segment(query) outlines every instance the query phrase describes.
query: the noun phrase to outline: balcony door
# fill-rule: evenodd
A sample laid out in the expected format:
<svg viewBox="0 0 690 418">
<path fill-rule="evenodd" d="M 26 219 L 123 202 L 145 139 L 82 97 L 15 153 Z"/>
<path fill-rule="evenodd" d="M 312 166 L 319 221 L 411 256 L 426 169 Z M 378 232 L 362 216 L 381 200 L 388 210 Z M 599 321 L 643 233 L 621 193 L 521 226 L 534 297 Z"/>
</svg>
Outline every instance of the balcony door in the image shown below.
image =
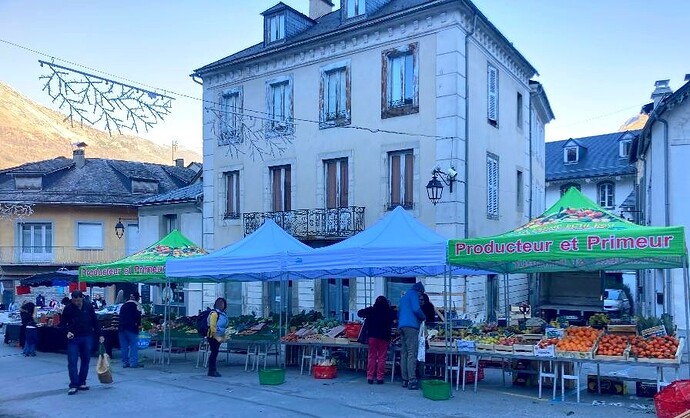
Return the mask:
<svg viewBox="0 0 690 418">
<path fill-rule="evenodd" d="M 284 166 L 275 166 L 270 168 L 271 177 L 272 203 L 272 211 L 276 212 L 287 211 L 291 210 L 291 165 L 286 165 Z"/>
<path fill-rule="evenodd" d="M 20 226 L 20 256 L 21 262 L 49 262 L 53 260 L 53 249 L 52 244 L 53 240 L 52 227 L 52 223 L 22 223 Z"/>
<path fill-rule="evenodd" d="M 352 221 L 350 218 L 350 213 L 347 209 L 349 205 L 348 186 L 349 182 L 348 167 L 348 158 L 339 158 L 341 159 L 324 160 L 326 217 L 325 221 L 326 233 L 332 235 L 338 235 L 338 231 L 347 230 Z"/>
</svg>

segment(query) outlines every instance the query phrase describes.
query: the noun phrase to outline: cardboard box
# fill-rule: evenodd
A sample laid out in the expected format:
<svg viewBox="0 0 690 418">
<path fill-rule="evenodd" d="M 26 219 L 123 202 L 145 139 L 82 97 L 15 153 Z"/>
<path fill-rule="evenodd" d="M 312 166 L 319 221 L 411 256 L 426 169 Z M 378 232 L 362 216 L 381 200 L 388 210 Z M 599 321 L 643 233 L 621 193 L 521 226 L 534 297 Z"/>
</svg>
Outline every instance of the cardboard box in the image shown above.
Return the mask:
<svg viewBox="0 0 690 418">
<path fill-rule="evenodd" d="M 601 394 L 623 395 L 627 394 L 627 390 L 625 382 L 622 378 L 605 377 L 600 377 L 601 387 Z M 598 393 L 597 379 L 597 375 L 587 375 L 587 388 L 588 392 L 593 393 Z"/>
</svg>

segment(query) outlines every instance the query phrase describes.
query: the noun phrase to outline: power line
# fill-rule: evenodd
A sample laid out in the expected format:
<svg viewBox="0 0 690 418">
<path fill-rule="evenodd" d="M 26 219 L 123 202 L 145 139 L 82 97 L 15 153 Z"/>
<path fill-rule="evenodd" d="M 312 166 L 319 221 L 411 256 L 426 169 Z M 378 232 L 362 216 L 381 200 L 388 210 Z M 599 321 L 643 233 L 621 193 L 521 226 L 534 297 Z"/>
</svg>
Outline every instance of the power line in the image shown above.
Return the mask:
<svg viewBox="0 0 690 418">
<path fill-rule="evenodd" d="M 640 105 L 633 105 L 635 106 L 630 106 L 610 113 L 592 117 L 587 119 L 561 126 L 564 127 L 568 127 L 580 124 L 599 119 L 614 115 L 622 112 L 641 107 Z"/>
<path fill-rule="evenodd" d="M 172 95 L 197 101 L 214 106 L 219 106 L 222 104 L 215 101 L 207 100 L 171 90 L 161 88 L 143 83 L 74 62 L 12 42 L 0 38 L 0 42 L 28 51 L 35 54 L 47 57 L 54 61 L 57 60 L 74 66 L 79 67 L 117 79 L 129 82 L 144 87 L 146 87 Z M 352 125 L 341 126 L 342 128 L 366 131 L 372 133 L 381 133 L 410 136 L 440 139 L 452 139 L 457 138 L 452 136 L 445 136 L 406 132 L 386 129 L 374 128 Z M 275 120 L 270 113 L 253 109 L 243 108 L 241 112 L 236 112 L 228 111 L 225 113 L 242 115 L 242 112 L 250 112 L 260 116 L 251 116 L 260 120 L 273 121 Z M 308 123 L 321 124 L 322 121 L 291 117 L 290 122 L 295 121 Z"/>
</svg>

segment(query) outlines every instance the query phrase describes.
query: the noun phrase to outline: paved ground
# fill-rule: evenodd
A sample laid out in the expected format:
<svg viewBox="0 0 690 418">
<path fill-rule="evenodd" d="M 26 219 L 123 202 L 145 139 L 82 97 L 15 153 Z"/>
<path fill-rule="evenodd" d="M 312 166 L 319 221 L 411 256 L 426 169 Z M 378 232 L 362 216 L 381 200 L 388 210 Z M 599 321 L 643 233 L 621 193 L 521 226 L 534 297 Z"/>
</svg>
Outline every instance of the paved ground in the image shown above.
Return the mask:
<svg viewBox="0 0 690 418">
<path fill-rule="evenodd" d="M 581 404 L 576 404 L 574 390 L 568 391 L 565 402 L 537 399 L 537 389 L 502 385 L 501 374 L 499 370 L 487 370 L 485 381 L 480 383 L 478 393 L 453 391 L 454 397 L 447 401 L 431 401 L 423 398 L 421 392 L 402 389 L 399 382 L 368 386 L 362 373 L 340 372 L 335 380 L 319 380 L 299 375 L 299 369 L 289 368 L 286 383 L 279 386 L 260 386 L 256 372 L 245 372 L 243 356 L 232 355 L 230 364 L 219 362 L 220 379 L 207 377 L 204 370 L 195 368 L 196 354 L 175 355 L 170 367 L 153 366 L 150 360 L 151 350 L 142 351 L 146 367 L 139 369 L 123 369 L 114 361 L 114 384 L 99 385 L 95 373 L 95 357 L 89 377 L 90 391 L 67 396 L 66 356 L 61 354 L 38 353 L 37 357 L 27 358 L 21 356 L 19 349 L 2 344 L 0 348 L 0 417 L 73 417 L 78 412 L 100 417 L 146 416 L 179 417 L 185 416 L 208 417 L 419 417 L 509 417 L 513 418 L 556 417 L 654 417 L 652 400 L 627 396 L 591 395 L 583 387 Z M 622 372 L 652 377 L 653 369 L 628 368 Z M 682 373 L 687 377 L 687 365 Z"/>
</svg>

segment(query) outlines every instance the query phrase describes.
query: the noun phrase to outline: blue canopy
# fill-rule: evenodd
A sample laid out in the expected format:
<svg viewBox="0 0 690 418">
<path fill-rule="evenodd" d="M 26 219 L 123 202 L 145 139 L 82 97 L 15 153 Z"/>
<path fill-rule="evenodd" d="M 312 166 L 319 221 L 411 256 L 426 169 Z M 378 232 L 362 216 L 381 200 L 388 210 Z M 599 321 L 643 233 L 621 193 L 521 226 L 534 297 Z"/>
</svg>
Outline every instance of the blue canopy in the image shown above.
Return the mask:
<svg viewBox="0 0 690 418">
<path fill-rule="evenodd" d="M 375 224 L 352 237 L 330 246 L 302 252 L 290 251 L 286 266 L 291 278 L 297 277 L 314 279 L 319 278 L 378 277 L 402 277 L 443 275 L 447 268 L 447 252 L 448 240 L 430 229 L 416 219 L 401 207 L 397 207 Z M 468 269 L 452 265 L 451 273 L 455 275 L 483 275 L 492 273 L 485 271 Z"/>
<path fill-rule="evenodd" d="M 255 281 L 278 280 L 286 278 L 285 263 L 288 251 L 307 253 L 313 250 L 290 235 L 273 221 L 269 219 L 258 229 L 243 239 L 209 254 L 187 259 L 171 259 L 166 262 L 166 276 L 173 281 L 189 282 L 194 281 L 212 282 L 229 281 Z"/>
</svg>

